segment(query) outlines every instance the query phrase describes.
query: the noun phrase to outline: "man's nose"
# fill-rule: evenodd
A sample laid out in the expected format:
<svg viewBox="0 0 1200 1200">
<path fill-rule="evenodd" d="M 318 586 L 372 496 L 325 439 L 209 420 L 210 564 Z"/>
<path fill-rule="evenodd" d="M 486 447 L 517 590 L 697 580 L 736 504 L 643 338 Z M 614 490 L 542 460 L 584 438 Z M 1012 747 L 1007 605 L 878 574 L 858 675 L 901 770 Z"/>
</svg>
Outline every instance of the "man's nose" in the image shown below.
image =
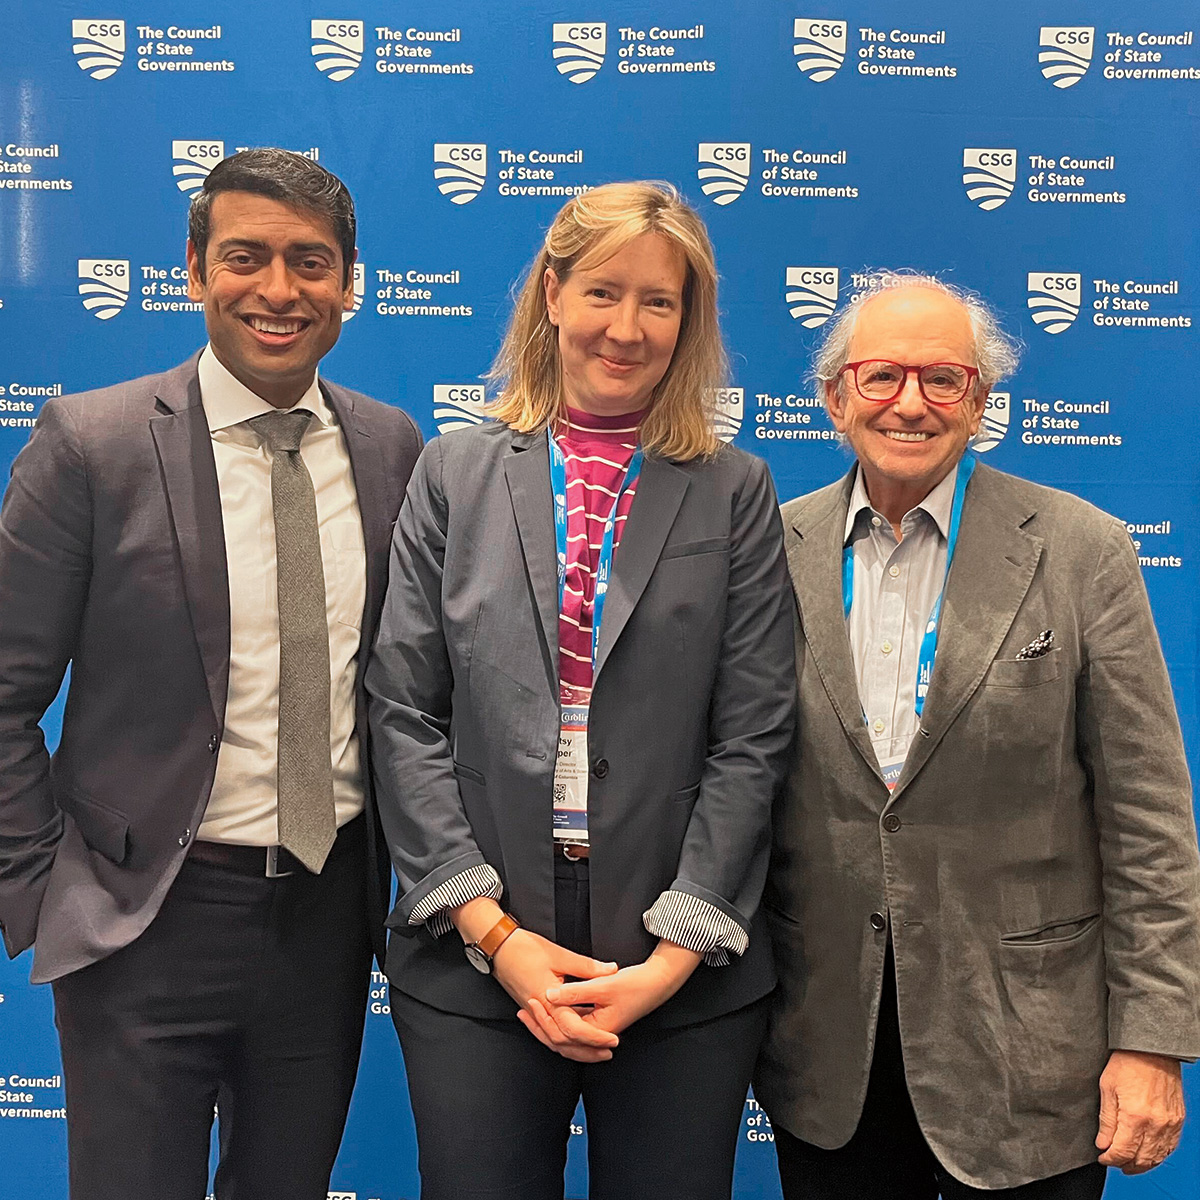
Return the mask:
<svg viewBox="0 0 1200 1200">
<path fill-rule="evenodd" d="M 924 415 L 926 408 L 926 401 L 921 393 L 916 371 L 909 370 L 906 374 L 900 391 L 893 401 L 893 407 L 899 416 L 909 419 L 917 419 Z"/>
<path fill-rule="evenodd" d="M 297 298 L 298 292 L 295 278 L 288 265 L 282 258 L 273 257 L 260 273 L 258 284 L 258 290 L 264 301 L 273 308 L 284 308 Z"/>
</svg>

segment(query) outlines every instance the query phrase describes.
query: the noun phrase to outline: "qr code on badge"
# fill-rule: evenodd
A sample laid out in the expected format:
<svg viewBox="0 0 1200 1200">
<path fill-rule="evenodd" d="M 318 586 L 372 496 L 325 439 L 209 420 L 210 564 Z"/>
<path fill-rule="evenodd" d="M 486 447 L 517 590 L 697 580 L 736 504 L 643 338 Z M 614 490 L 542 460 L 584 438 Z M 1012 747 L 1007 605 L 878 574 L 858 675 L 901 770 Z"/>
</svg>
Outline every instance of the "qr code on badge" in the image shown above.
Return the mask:
<svg viewBox="0 0 1200 1200">
<path fill-rule="evenodd" d="M 565 806 L 567 797 L 567 792 L 566 785 L 562 783 L 555 783 L 553 786 L 554 804 L 557 808 Z"/>
</svg>

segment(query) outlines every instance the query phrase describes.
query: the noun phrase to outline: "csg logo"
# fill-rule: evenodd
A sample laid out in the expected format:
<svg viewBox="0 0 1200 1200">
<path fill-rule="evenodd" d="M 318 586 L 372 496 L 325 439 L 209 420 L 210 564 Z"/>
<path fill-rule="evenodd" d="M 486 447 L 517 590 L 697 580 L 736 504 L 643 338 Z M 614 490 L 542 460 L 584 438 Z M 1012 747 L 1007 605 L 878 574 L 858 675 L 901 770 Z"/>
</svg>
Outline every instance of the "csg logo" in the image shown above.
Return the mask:
<svg viewBox="0 0 1200 1200">
<path fill-rule="evenodd" d="M 72 24 L 73 51 L 80 69 L 96 80 L 103 80 L 113 75 L 123 62 L 125 50 L 125 24 L 123 20 L 83 19 L 73 19 Z"/>
<path fill-rule="evenodd" d="M 1011 394 L 1007 392 L 990 392 L 987 399 L 980 428 L 972 440 L 971 448 L 978 453 L 985 453 L 995 448 L 1004 438 L 1009 428 L 1011 413 Z"/>
<path fill-rule="evenodd" d="M 985 211 L 990 211 L 1002 206 L 1011 195 L 1015 185 L 1017 170 L 1017 153 L 1015 149 L 965 148 L 963 152 L 963 183 L 966 189 L 967 197 Z"/>
<path fill-rule="evenodd" d="M 1042 75 L 1057 88 L 1068 88 L 1077 83 L 1086 73 L 1091 63 L 1095 41 L 1095 27 L 1040 27 L 1039 58 Z"/>
<path fill-rule="evenodd" d="M 190 198 L 200 190 L 209 171 L 225 157 L 224 141 L 204 140 L 173 140 L 172 145 L 172 155 L 174 162 L 172 170 L 177 188 Z"/>
<path fill-rule="evenodd" d="M 348 310 L 343 310 L 341 318 L 343 324 L 353 318 L 361 309 L 365 294 L 365 282 L 366 274 L 364 262 L 356 261 L 352 269 L 353 307 Z"/>
<path fill-rule="evenodd" d="M 805 328 L 815 328 L 825 324 L 836 308 L 839 289 L 839 269 L 835 267 L 819 266 L 786 267 L 786 290 L 785 297 L 792 318 L 800 321 Z"/>
<path fill-rule="evenodd" d="M 698 143 L 698 177 L 703 193 L 720 205 L 727 205 L 733 202 L 744 192 L 749 178 L 751 162 L 751 145 L 747 143 Z"/>
<path fill-rule="evenodd" d="M 714 388 L 712 409 L 714 431 L 721 442 L 731 442 L 740 430 L 744 417 L 744 388 L 737 387 Z"/>
<path fill-rule="evenodd" d="M 327 1193 L 327 1200 L 357 1200 L 357 1192 L 353 1191 L 331 1191 Z"/>
<path fill-rule="evenodd" d="M 843 66 L 847 45 L 847 23 L 843 20 L 836 20 L 821 18 L 795 18 L 794 23 L 794 50 L 798 69 L 814 82 L 823 82 L 831 78 Z"/>
<path fill-rule="evenodd" d="M 1058 334 L 1069 328 L 1078 316 L 1081 303 L 1081 275 L 1077 273 L 1051 272 L 1029 272 L 1028 277 L 1028 289 L 1027 306 L 1031 310 L 1033 321 L 1047 333 Z"/>
<path fill-rule="evenodd" d="M 104 259 L 79 259 L 78 264 L 78 289 L 84 308 L 99 320 L 111 319 L 124 308 L 129 296 L 130 286 L 130 260 Z"/>
<path fill-rule="evenodd" d="M 434 145 L 434 176 L 439 192 L 456 204 L 465 204 L 474 199 L 482 189 L 486 181 L 487 171 L 487 148 L 485 144 L 454 143 L 439 143 Z"/>
<path fill-rule="evenodd" d="M 443 434 L 481 424 L 486 418 L 485 406 L 486 402 L 485 389 L 482 384 L 443 384 L 433 386 L 434 418 L 439 432 Z"/>
<path fill-rule="evenodd" d="M 364 47 L 364 30 L 362 21 L 353 19 L 312 19 L 311 24 L 311 53 L 314 58 L 317 69 L 332 81 L 341 82 L 353 75 L 361 64 Z"/>
<path fill-rule="evenodd" d="M 605 59 L 607 42 L 607 25 L 603 22 L 553 23 L 552 30 L 553 47 L 552 52 L 557 70 L 573 84 L 582 84 L 593 78 L 603 65 Z"/>
</svg>

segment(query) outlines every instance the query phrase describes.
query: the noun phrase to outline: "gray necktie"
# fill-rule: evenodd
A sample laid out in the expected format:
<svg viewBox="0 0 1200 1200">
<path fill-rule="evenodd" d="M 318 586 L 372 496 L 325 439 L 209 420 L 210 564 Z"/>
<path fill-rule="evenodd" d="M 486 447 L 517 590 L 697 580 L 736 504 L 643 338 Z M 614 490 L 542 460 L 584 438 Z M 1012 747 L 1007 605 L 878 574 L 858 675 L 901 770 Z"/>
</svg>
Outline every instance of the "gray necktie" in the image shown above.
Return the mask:
<svg viewBox="0 0 1200 1200">
<path fill-rule="evenodd" d="M 320 872 L 336 836 L 330 741 L 330 661 L 325 585 L 313 482 L 299 452 L 300 442 L 313 414 L 306 410 L 270 412 L 249 422 L 273 452 L 271 480 L 276 543 L 279 624 L 278 823 L 280 843 L 313 873 Z"/>
</svg>

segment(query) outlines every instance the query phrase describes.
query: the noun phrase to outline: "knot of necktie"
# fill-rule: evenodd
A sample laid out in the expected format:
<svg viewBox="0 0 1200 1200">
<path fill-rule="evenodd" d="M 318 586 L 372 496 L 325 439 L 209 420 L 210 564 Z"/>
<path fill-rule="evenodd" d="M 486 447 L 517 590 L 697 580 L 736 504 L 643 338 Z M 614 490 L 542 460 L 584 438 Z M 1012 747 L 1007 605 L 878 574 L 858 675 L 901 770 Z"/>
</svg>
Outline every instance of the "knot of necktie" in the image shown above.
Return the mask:
<svg viewBox="0 0 1200 1200">
<path fill-rule="evenodd" d="M 249 423 L 274 452 L 295 452 L 299 450 L 302 438 L 312 419 L 314 414 L 305 409 L 275 411 L 252 419 Z"/>
</svg>

